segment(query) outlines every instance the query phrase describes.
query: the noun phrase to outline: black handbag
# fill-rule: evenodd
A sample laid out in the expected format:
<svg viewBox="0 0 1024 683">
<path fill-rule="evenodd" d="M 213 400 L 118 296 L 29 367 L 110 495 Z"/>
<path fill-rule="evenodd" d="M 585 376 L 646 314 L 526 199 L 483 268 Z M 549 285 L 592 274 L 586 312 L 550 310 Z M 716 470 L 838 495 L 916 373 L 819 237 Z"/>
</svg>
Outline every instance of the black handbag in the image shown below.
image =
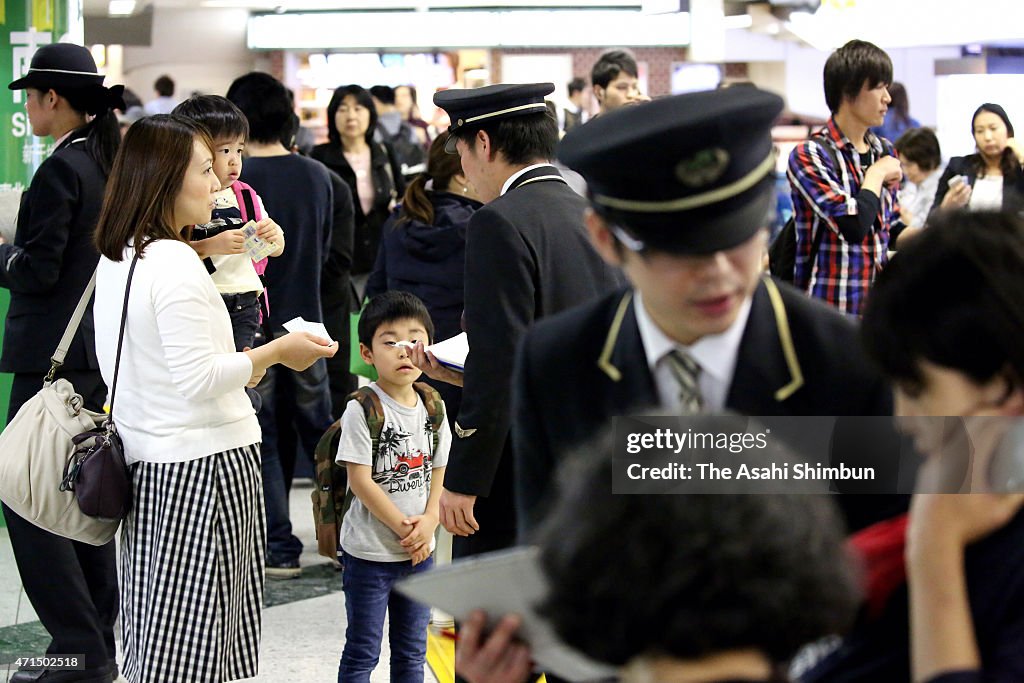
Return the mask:
<svg viewBox="0 0 1024 683">
<path fill-rule="evenodd" d="M 109 520 L 123 519 L 131 509 L 132 497 L 131 473 L 125 461 L 122 441 L 116 430 L 113 414 L 117 380 L 126 323 L 131 282 L 138 259 L 137 254 L 131 264 L 125 290 L 108 416 L 102 426 L 79 434 L 72 439 L 76 447 L 65 466 L 63 479 L 60 485 L 61 491 L 73 491 L 82 513 L 90 517 Z"/>
</svg>

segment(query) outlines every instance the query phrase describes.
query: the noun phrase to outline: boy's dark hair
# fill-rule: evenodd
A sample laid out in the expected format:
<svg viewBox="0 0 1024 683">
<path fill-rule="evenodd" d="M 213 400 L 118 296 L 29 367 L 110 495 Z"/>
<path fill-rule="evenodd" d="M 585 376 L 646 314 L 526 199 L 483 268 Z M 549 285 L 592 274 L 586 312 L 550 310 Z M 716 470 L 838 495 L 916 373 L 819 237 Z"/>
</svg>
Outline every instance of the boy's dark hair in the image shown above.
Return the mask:
<svg viewBox="0 0 1024 683">
<path fill-rule="evenodd" d="M 638 77 L 638 69 L 637 64 L 633 56 L 624 50 L 613 50 L 603 54 L 593 66 L 591 73 L 591 84 L 605 88 L 623 72 L 632 77 Z"/>
<path fill-rule="evenodd" d="M 249 126 L 246 117 L 236 105 L 226 98 L 218 95 L 196 95 L 175 106 L 172 114 L 183 116 L 191 119 L 205 126 L 211 136 L 215 141 L 229 137 L 238 137 L 247 138 L 249 133 Z"/>
<path fill-rule="evenodd" d="M 1024 375 L 1024 300 L 1019 294 L 1024 288 L 1024 221 L 1010 214 L 952 211 L 935 213 L 927 229 L 906 245 L 881 273 L 868 301 L 860 330 L 868 352 L 885 374 L 911 392 L 924 388 L 920 362 L 925 361 L 966 374 L 975 382 L 984 384 L 1004 372 L 1013 385 L 1019 385 Z"/>
<path fill-rule="evenodd" d="M 557 121 L 550 111 L 508 118 L 477 126 L 465 126 L 456 131 L 455 135 L 469 146 L 474 146 L 477 131 L 485 130 L 490 138 L 494 154 L 502 153 L 506 162 L 514 165 L 531 163 L 538 159 L 547 160 L 553 159 L 558 140 L 558 130 Z"/>
<path fill-rule="evenodd" d="M 377 110 L 369 91 L 358 85 L 352 84 L 337 88 L 334 92 L 327 108 L 327 126 L 329 142 L 341 145 L 341 137 L 336 124 L 336 114 L 346 96 L 352 96 L 358 104 L 368 109 L 370 114 L 369 124 L 364 137 L 367 143 L 372 146 L 374 134 L 377 126 L 378 116 Z"/>
<path fill-rule="evenodd" d="M 584 79 L 580 77 L 575 77 L 567 85 L 568 96 L 571 97 L 575 94 L 583 91 L 586 87 L 586 83 Z"/>
<path fill-rule="evenodd" d="M 228 89 L 227 99 L 234 103 L 247 119 L 249 127 L 249 139 L 259 143 L 271 143 L 280 141 L 292 124 L 293 109 L 285 86 L 270 74 L 254 71 L 237 78 Z"/>
<path fill-rule="evenodd" d="M 643 654 L 691 660 L 729 649 L 756 649 L 775 663 L 787 662 L 803 645 L 825 636 L 844 632 L 851 622 L 857 604 L 856 575 L 845 557 L 843 529 L 832 503 L 824 497 L 797 494 L 773 495 L 738 493 L 715 495 L 612 495 L 615 444 L 608 433 L 560 470 L 558 503 L 540 531 L 541 563 L 552 589 L 540 608 L 566 643 L 598 661 L 619 666 Z M 692 431 L 705 432 L 698 417 Z M 672 540 L 665 542 L 666 529 L 671 529 Z M 716 431 L 721 423 L 704 422 Z"/>
<path fill-rule="evenodd" d="M 824 68 L 824 88 L 826 103 L 832 113 L 837 113 L 844 98 L 855 99 L 865 85 L 870 89 L 879 85 L 892 83 L 893 69 L 890 57 L 880 48 L 871 43 L 860 40 L 851 40 L 829 56 Z"/>
<path fill-rule="evenodd" d="M 168 75 L 163 75 L 158 77 L 154 83 L 154 89 L 161 97 L 169 97 L 173 96 L 175 89 L 175 83 Z"/>
<path fill-rule="evenodd" d="M 901 158 L 917 164 L 922 171 L 929 172 L 938 168 L 941 163 L 941 154 L 939 142 L 934 132 L 929 128 L 922 127 L 907 130 L 895 141 L 894 146 Z"/>
<path fill-rule="evenodd" d="M 422 301 L 411 293 L 395 290 L 391 290 L 376 296 L 369 300 L 361 314 L 358 326 L 358 337 L 361 344 L 371 347 L 373 338 L 380 326 L 386 323 L 404 319 L 415 319 L 423 324 L 428 336 L 425 344 L 432 342 L 434 335 L 434 326 L 428 310 Z"/>
<path fill-rule="evenodd" d="M 372 96 L 382 103 L 388 105 L 393 105 L 395 102 L 395 96 L 394 89 L 389 86 L 383 85 L 375 85 L 370 88 L 369 91 Z"/>
</svg>

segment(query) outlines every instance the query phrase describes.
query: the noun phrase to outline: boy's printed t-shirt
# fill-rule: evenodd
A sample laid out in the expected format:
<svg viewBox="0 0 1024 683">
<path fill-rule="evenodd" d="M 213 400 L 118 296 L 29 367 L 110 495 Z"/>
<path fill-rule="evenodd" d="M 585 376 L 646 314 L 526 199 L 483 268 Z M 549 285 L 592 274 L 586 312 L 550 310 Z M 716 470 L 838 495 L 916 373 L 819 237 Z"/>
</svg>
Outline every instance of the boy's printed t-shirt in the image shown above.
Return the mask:
<svg viewBox="0 0 1024 683">
<path fill-rule="evenodd" d="M 262 283 L 249 256 L 244 254 L 218 255 L 209 256 L 216 270 L 210 275 L 220 294 L 238 294 L 250 292 L 260 293 L 264 290 Z M 241 212 L 233 189 L 229 187 L 214 193 L 215 206 L 210 223 L 202 226 L 208 228 L 227 226 L 229 230 L 241 228 L 243 224 Z M 260 207 L 260 215 L 266 215 L 260 197 L 254 193 L 254 199 Z"/>
<path fill-rule="evenodd" d="M 433 453 L 433 435 L 426 408 L 417 393 L 417 406 L 411 408 L 398 404 L 374 383 L 369 384 L 381 399 L 384 415 L 384 425 L 380 437 L 377 461 L 373 463 L 370 432 L 361 406 L 356 400 L 349 401 L 343 414 L 337 461 L 341 464 L 348 462 L 372 466 L 372 478 L 402 513 L 408 516 L 423 514 L 430 492 L 432 468 L 446 466 L 451 442 L 451 433 L 446 419 L 441 421 L 437 452 Z M 386 525 L 375 517 L 356 496 L 345 516 L 341 532 L 341 546 L 351 555 L 364 560 L 382 562 L 406 561 L 411 557 L 400 544 L 401 539 Z M 435 546 L 431 539 L 431 552 Z"/>
</svg>

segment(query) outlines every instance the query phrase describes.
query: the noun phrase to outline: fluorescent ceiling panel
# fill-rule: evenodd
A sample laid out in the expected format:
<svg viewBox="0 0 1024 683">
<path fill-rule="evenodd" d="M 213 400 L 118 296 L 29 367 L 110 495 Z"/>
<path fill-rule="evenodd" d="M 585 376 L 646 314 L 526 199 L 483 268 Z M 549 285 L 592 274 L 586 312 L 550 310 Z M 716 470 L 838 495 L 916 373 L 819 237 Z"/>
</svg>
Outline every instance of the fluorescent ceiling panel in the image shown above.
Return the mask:
<svg viewBox="0 0 1024 683">
<path fill-rule="evenodd" d="M 272 14 L 251 17 L 248 26 L 248 47 L 252 49 L 351 49 L 355 50 L 469 48 L 478 47 L 557 47 L 627 45 L 634 46 L 683 46 L 689 42 L 689 16 L 685 14 L 651 16 L 632 10 L 508 10 L 510 11 L 408 12 L 371 13 L 364 12 Z"/>
</svg>

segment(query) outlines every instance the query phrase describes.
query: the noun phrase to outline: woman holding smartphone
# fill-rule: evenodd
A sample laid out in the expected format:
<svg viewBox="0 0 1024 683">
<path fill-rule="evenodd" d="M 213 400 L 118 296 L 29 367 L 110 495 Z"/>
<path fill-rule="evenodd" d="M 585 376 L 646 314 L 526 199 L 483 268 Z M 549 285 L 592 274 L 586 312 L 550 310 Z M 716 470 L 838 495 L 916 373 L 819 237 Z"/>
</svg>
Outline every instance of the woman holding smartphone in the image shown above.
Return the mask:
<svg viewBox="0 0 1024 683">
<path fill-rule="evenodd" d="M 985 103 L 978 108 L 972 118 L 972 128 L 977 150 L 975 154 L 951 158 L 939 182 L 932 209 L 957 209 L 1005 211 L 1017 214 L 1024 208 L 1024 147 L 1014 139 L 1014 129 L 1004 109 L 999 104 Z"/>
</svg>

